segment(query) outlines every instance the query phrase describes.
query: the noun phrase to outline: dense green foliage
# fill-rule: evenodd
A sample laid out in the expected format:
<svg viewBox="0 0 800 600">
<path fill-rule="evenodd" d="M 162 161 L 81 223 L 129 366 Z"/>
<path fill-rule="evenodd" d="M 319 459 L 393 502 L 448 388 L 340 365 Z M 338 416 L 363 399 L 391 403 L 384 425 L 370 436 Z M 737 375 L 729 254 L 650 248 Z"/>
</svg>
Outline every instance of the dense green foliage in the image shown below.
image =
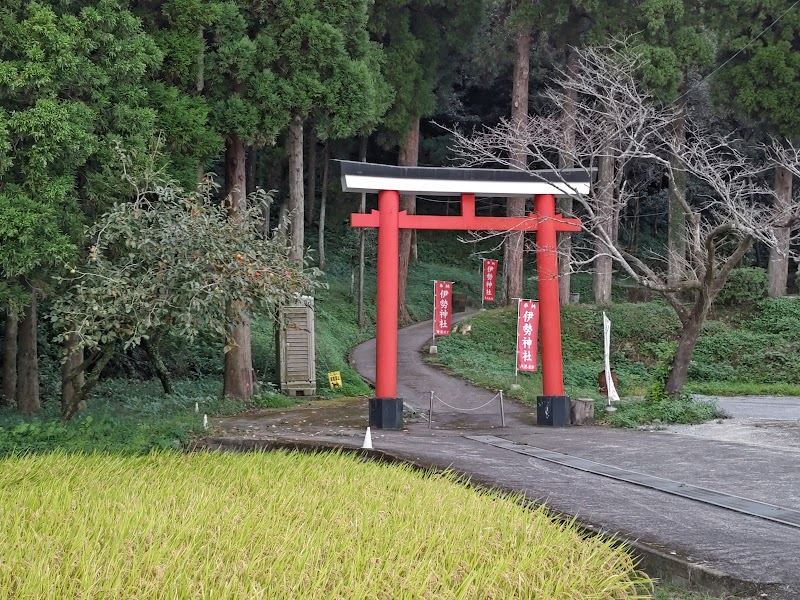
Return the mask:
<svg viewBox="0 0 800 600">
<path fill-rule="evenodd" d="M 4 568 L 0 570 L 0 598 L 92 598 L 171 597 L 237 599 L 431 598 L 597 598 L 622 600 L 647 597 L 652 582 L 637 570 L 632 556 L 612 538 L 585 535 L 572 523 L 554 522 L 541 507 L 531 510 L 519 497 L 468 488 L 448 474 L 422 473 L 409 466 L 383 464 L 337 453 L 195 453 L 158 452 L 136 457 L 101 454 L 74 456 L 58 453 L 36 456 L 11 456 L 0 460 L 0 526 L 4 541 Z"/>
<path fill-rule="evenodd" d="M 154 134 L 155 111 L 147 106 L 144 79 L 162 59 L 152 40 L 143 32 L 141 23 L 116 0 L 102 0 L 83 7 L 80 2 L 12 2 L 0 11 L 0 179 L 0 299 L 3 287 L 14 286 L 17 278 L 59 264 L 76 253 L 81 217 L 78 201 L 95 207 L 111 201 L 117 176 L 109 173 L 110 160 L 116 156 L 115 146 L 122 143 L 131 153 L 143 147 Z"/>
<path fill-rule="evenodd" d="M 782 0 L 730 1 L 718 15 L 722 22 L 716 24 L 719 28 L 722 54 L 725 59 L 725 66 L 714 80 L 716 92 L 723 101 L 733 105 L 769 132 L 782 138 L 796 139 L 800 132 L 800 115 L 796 109 L 800 93 L 800 53 L 797 46 L 797 37 L 800 32 L 800 14 Z"/>
<path fill-rule="evenodd" d="M 768 277 L 766 271 L 760 268 L 740 268 L 734 270 L 720 292 L 718 298 L 720 304 L 728 306 L 744 306 L 753 305 L 767 296 Z"/>
</svg>

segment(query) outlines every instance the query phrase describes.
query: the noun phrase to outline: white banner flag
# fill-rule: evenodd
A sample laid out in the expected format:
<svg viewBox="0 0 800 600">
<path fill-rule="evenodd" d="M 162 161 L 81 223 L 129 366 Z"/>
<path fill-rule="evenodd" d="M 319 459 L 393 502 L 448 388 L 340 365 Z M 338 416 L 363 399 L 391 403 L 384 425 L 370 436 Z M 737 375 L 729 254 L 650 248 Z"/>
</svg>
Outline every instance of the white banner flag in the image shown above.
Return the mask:
<svg viewBox="0 0 800 600">
<path fill-rule="evenodd" d="M 611 373 L 610 360 L 610 349 L 611 327 L 611 322 L 603 311 L 604 344 L 604 356 L 605 374 L 608 397 L 609 404 L 613 401 L 619 402 L 620 398 L 615 388 Z"/>
</svg>

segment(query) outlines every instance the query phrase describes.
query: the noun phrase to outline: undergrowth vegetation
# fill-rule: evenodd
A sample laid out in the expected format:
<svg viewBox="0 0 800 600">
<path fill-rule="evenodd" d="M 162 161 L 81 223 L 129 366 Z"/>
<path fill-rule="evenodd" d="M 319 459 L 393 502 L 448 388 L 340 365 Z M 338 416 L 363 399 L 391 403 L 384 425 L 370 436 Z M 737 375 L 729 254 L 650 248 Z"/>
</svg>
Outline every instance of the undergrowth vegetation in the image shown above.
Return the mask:
<svg viewBox="0 0 800 600">
<path fill-rule="evenodd" d="M 622 546 L 609 538 L 584 536 L 573 524 L 553 522 L 541 507 L 531 510 L 518 497 L 467 488 L 448 474 L 423 473 L 407 466 L 385 465 L 342 454 L 265 453 L 235 454 L 156 452 L 141 456 L 49 454 L 7 457 L 0 461 L 0 528 L 4 557 L 0 569 L 0 599 L 125 598 L 309 599 L 358 598 L 575 598 L 616 599 L 649 597 L 651 585 Z"/>
<path fill-rule="evenodd" d="M 621 427 L 634 427 L 648 423 L 670 423 L 685 424 L 700 423 L 716 418 L 723 418 L 727 416 L 714 402 L 707 400 L 696 400 L 686 393 L 682 393 L 676 396 L 670 396 L 663 390 L 670 372 L 666 364 L 662 363 L 655 370 L 653 383 L 642 400 L 630 400 L 623 402 L 616 406 L 617 411 L 605 413 L 605 419 L 609 424 Z"/>
<path fill-rule="evenodd" d="M 605 307 L 583 304 L 566 305 L 561 312 L 565 387 L 571 397 L 595 397 L 599 419 L 604 417 L 604 404 L 599 400 L 598 375 L 603 367 L 603 340 L 602 315 L 604 310 L 612 322 L 611 363 L 618 376 L 620 395 L 645 399 L 624 403 L 618 412 L 606 418 L 613 425 L 632 426 L 648 422 L 694 423 L 722 416 L 714 403 L 693 401 L 689 394 L 670 399 L 663 394 L 665 369 L 675 350 L 680 324 L 673 310 L 661 300 L 639 303 L 618 303 Z M 734 309 L 719 308 L 705 326 L 692 360 L 686 392 L 712 394 L 770 393 L 800 395 L 800 298 L 772 298 L 757 300 L 751 288 L 744 286 L 743 294 L 752 300 Z M 516 309 L 505 308 L 482 312 L 470 317 L 470 334 L 464 335 L 460 327 L 450 337 L 438 339 L 438 354 L 428 359 L 484 387 L 505 390 L 510 395 L 532 404 L 541 392 L 540 373 L 515 375 Z"/>
<path fill-rule="evenodd" d="M 45 403 L 43 413 L 33 418 L 26 418 L 7 407 L 0 408 L 0 455 L 23 452 L 39 452 L 59 448 L 69 452 L 87 452 L 96 451 L 130 453 L 142 453 L 154 448 L 184 448 L 195 436 L 203 434 L 203 417 L 234 413 L 249 407 L 271 408 L 292 405 L 296 401 L 264 388 L 248 406 L 236 400 L 221 397 L 221 386 L 218 381 L 209 379 L 176 381 L 176 394 L 164 396 L 157 381 L 134 381 L 117 379 L 104 382 L 86 411 L 66 423 L 60 419 L 58 404 L 51 402 Z"/>
</svg>

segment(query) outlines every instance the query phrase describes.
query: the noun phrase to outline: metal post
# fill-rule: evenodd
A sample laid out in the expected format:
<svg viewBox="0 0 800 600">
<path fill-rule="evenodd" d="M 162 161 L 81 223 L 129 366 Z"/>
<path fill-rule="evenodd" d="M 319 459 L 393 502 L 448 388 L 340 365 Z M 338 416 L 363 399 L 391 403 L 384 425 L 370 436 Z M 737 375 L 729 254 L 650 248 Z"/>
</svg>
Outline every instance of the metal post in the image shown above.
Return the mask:
<svg viewBox="0 0 800 600">
<path fill-rule="evenodd" d="M 502 388 L 499 392 L 500 398 L 500 403 L 501 421 L 501 425 L 504 429 L 506 427 L 504 409 L 503 392 Z"/>
<path fill-rule="evenodd" d="M 484 281 L 485 275 L 484 276 L 485 270 L 485 258 L 482 258 L 481 267 L 481 308 L 484 309 L 484 301 L 485 285 Z"/>
<path fill-rule="evenodd" d="M 434 391 L 431 391 L 430 395 L 429 408 L 428 429 L 431 429 L 432 425 L 432 415 L 433 405 Z"/>
</svg>

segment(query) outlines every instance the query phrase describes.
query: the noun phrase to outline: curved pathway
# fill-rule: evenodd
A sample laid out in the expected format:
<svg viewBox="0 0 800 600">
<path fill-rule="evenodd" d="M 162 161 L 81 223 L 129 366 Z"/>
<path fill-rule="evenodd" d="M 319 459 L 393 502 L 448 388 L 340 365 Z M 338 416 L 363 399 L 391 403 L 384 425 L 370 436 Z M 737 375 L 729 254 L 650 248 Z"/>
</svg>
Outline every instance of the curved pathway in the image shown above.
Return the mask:
<svg viewBox="0 0 800 600">
<path fill-rule="evenodd" d="M 500 401 L 496 391 L 488 391 L 473 385 L 425 362 L 422 354 L 430 345 L 432 336 L 431 321 L 426 321 L 398 330 L 398 380 L 397 395 L 404 399 L 404 404 L 427 417 L 431 399 L 431 392 L 434 393 L 432 426 L 466 429 L 492 428 L 501 425 Z M 356 347 L 351 354 L 351 364 L 362 376 L 374 384 L 376 340 L 372 339 Z M 506 423 L 534 425 L 535 421 L 535 409 L 506 398 L 504 404 Z M 455 320 L 459 320 L 471 313 L 460 313 Z"/>
</svg>

